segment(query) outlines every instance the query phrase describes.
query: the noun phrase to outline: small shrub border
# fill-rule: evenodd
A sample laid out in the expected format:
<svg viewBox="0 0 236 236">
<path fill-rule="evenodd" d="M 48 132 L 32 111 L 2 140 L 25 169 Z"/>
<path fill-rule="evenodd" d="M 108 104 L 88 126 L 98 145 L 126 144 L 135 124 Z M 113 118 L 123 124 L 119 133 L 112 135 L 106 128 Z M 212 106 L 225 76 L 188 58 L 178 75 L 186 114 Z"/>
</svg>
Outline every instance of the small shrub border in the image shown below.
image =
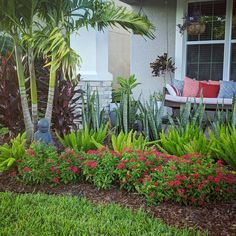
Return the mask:
<svg viewBox="0 0 236 236">
<path fill-rule="evenodd" d="M 28 184 L 41 183 L 50 183 L 54 185 L 79 181 L 84 179 L 94 184 L 96 187 L 105 189 L 111 187 L 113 183 L 118 183 L 120 187 L 128 191 L 136 191 L 147 199 L 148 203 L 152 204 L 165 201 L 172 201 L 187 205 L 202 205 L 207 202 L 228 199 L 232 193 L 233 186 L 235 183 L 233 175 L 229 173 L 220 160 L 215 163 L 211 158 L 196 154 L 190 154 L 180 157 L 160 153 L 156 150 L 143 151 L 141 150 L 125 150 L 121 153 L 110 150 L 104 147 L 100 151 L 96 150 L 90 150 L 87 152 L 76 152 L 68 147 L 59 157 L 52 147 L 47 148 L 43 145 L 34 144 L 27 150 L 26 154 L 18 164 L 18 177 Z"/>
</svg>

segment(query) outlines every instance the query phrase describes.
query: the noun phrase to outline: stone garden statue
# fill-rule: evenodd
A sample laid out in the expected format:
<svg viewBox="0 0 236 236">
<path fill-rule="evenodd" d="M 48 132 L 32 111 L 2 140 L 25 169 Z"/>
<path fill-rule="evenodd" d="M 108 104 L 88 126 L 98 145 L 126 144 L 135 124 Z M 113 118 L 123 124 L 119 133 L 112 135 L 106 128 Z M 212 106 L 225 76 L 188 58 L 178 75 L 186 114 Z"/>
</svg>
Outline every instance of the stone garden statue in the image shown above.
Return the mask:
<svg viewBox="0 0 236 236">
<path fill-rule="evenodd" d="M 38 121 L 38 128 L 37 132 L 35 132 L 34 136 L 34 140 L 37 141 L 42 142 L 48 144 L 53 144 L 53 142 L 51 134 L 49 128 L 49 123 L 47 119 L 42 119 Z"/>
</svg>

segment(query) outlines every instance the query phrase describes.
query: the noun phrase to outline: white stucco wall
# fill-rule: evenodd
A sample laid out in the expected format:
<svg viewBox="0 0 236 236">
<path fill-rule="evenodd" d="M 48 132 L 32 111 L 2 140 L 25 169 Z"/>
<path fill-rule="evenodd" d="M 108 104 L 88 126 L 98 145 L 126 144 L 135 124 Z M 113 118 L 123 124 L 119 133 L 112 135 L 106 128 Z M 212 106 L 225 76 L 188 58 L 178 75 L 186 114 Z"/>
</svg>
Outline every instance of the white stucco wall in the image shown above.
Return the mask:
<svg viewBox="0 0 236 236">
<path fill-rule="evenodd" d="M 125 78 L 128 78 L 130 74 L 130 63 L 131 41 L 131 33 L 125 30 L 120 27 L 110 27 L 109 30 L 109 52 L 108 56 L 109 60 L 109 66 L 108 64 L 109 71 L 113 76 L 113 81 L 112 86 L 113 88 L 117 88 L 117 83 L 116 79 L 119 75 Z M 119 6 L 123 6 L 131 10 L 131 7 L 127 4 L 121 2 L 117 0 L 114 0 L 115 4 Z"/>
<path fill-rule="evenodd" d="M 176 0 L 168 0 L 168 11 L 166 8 L 165 1 L 148 0 L 143 2 L 142 13 L 148 16 L 151 22 L 155 25 L 156 29 L 155 34 L 156 38 L 154 40 L 146 39 L 146 40 L 141 37 L 137 35 L 132 35 L 131 46 L 131 73 L 135 74 L 141 84 L 135 91 L 134 95 L 137 97 L 142 93 L 143 98 L 148 98 L 150 94 L 156 91 L 162 91 L 164 84 L 164 79 L 162 78 L 153 77 L 151 72 L 150 63 L 155 61 L 157 55 L 161 55 L 168 51 L 168 55 L 174 58 L 175 54 L 175 34 L 177 29 L 176 26 Z M 140 6 L 132 6 L 136 11 L 140 11 Z M 166 18 L 168 12 L 168 26 L 167 23 L 167 16 Z"/>
</svg>

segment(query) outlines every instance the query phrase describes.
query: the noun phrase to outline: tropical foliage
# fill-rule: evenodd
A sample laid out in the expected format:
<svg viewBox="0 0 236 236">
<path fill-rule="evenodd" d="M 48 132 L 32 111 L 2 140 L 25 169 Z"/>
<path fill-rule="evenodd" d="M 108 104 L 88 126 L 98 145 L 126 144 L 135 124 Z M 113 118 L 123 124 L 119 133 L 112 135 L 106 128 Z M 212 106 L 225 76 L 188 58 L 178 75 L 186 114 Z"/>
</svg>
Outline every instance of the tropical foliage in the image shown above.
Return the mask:
<svg viewBox="0 0 236 236">
<path fill-rule="evenodd" d="M 2 146 L 0 146 L 0 171 L 4 171 L 9 169 L 14 165 L 16 161 L 20 161 L 22 157 L 23 157 L 25 153 L 26 143 L 26 135 L 24 134 L 17 134 L 19 135 L 15 138 L 11 140 L 10 144 L 5 144 Z"/>
<path fill-rule="evenodd" d="M 106 27 L 111 26 L 120 25 L 126 30 L 130 29 L 138 34 L 153 38 L 152 29 L 154 28 L 148 19 L 128 10 L 123 7 L 117 7 L 111 2 L 84 0 L 67 1 L 61 0 L 52 0 L 48 1 L 42 0 L 32 0 L 34 1 L 18 0 L 0 1 L 0 31 L 12 39 L 13 43 L 21 101 L 27 137 L 28 141 L 32 140 L 34 127 L 38 118 L 38 107 L 37 88 L 34 62 L 36 57 L 43 56 L 47 63 L 44 65 L 50 67 L 50 77 L 47 102 L 47 107 L 45 117 L 51 122 L 52 111 L 56 80 L 57 69 L 61 68 L 64 79 L 72 79 L 75 75 L 75 67 L 80 64 L 80 58 L 70 46 L 70 34 L 82 27 L 90 27 L 102 30 Z M 26 76 L 24 72 L 24 68 L 21 59 L 24 52 L 27 55 L 30 78 L 32 117 L 31 116 L 27 100 L 25 82 Z"/>
</svg>

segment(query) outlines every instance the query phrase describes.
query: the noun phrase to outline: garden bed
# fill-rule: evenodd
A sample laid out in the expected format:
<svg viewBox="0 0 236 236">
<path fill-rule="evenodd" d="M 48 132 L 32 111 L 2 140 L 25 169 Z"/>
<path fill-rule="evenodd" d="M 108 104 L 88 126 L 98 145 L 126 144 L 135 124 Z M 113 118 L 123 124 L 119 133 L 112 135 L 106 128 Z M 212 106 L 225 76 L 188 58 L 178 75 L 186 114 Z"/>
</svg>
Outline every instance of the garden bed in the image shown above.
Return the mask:
<svg viewBox="0 0 236 236">
<path fill-rule="evenodd" d="M 169 225 L 172 225 L 181 228 L 187 227 L 190 228 L 196 228 L 200 230 L 208 230 L 210 235 L 235 235 L 236 231 L 236 196 L 230 201 L 222 203 L 216 203 L 206 204 L 200 207 L 196 206 L 182 206 L 175 203 L 167 202 L 158 204 L 157 206 L 147 206 L 145 199 L 141 197 L 136 193 L 129 193 L 123 190 L 120 190 L 119 187 L 115 186 L 108 190 L 99 190 L 91 184 L 83 182 L 77 184 L 60 185 L 53 187 L 49 185 L 26 185 L 19 181 L 14 177 L 10 176 L 10 172 L 0 173 L 0 192 L 5 192 L 7 191 L 19 193 L 35 193 L 40 192 L 48 194 L 54 194 L 59 195 L 61 194 L 73 196 L 84 197 L 95 203 L 117 203 L 131 208 L 135 210 L 142 208 L 147 212 L 162 220 Z"/>
</svg>

